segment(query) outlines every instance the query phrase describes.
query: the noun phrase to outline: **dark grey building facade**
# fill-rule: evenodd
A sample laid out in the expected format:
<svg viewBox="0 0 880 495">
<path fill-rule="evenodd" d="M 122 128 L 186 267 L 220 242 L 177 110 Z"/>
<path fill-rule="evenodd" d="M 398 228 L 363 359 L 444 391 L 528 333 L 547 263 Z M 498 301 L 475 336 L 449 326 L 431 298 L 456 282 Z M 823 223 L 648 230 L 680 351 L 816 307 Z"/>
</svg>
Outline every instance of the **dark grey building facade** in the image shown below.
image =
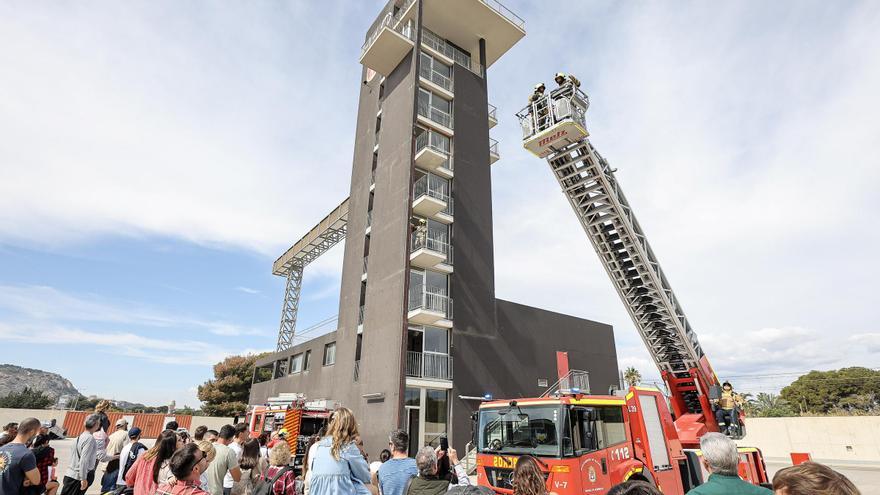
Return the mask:
<svg viewBox="0 0 880 495">
<path fill-rule="evenodd" d="M 252 405 L 283 392 L 302 392 L 310 398 L 330 398 L 354 410 L 367 448 L 373 455 L 386 446 L 388 430 L 399 427 L 410 430 L 413 447 L 437 441 L 442 434 L 460 451 L 471 438 L 470 414 L 484 394 L 511 398 L 540 395 L 556 380 L 555 351 L 568 351 L 571 368 L 589 371 L 592 389 L 600 394 L 619 382 L 612 328 L 608 325 L 495 299 L 490 165 L 500 158 L 489 129 L 498 121 L 487 96 L 487 69 L 525 35 L 524 22 L 498 3 L 479 0 L 390 0 L 367 32 L 361 58 L 363 64 L 351 184 L 337 330 L 262 359 L 257 365 L 271 371 L 268 376 L 258 372 L 250 394 Z"/>
</svg>

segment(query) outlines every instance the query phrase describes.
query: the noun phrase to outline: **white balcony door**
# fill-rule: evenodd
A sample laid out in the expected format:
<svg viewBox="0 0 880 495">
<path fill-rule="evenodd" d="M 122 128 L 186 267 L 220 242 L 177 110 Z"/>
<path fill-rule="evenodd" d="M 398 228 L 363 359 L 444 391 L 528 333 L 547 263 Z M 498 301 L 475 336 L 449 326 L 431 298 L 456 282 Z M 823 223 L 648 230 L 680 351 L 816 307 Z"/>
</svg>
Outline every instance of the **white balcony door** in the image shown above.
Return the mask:
<svg viewBox="0 0 880 495">
<path fill-rule="evenodd" d="M 410 456 L 414 456 L 418 448 L 427 445 L 438 446 L 440 436 L 448 436 L 449 411 L 448 390 L 419 387 L 406 387 L 405 394 L 405 406 L 407 414 L 407 426 L 410 437 Z"/>
</svg>

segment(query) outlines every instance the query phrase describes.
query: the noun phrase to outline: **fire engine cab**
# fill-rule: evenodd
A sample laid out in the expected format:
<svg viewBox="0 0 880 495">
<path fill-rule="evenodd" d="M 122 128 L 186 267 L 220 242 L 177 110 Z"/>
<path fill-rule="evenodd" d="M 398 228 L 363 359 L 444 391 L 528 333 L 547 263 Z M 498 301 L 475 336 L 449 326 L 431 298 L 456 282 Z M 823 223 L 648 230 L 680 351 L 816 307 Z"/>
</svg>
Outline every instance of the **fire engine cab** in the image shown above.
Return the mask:
<svg viewBox="0 0 880 495">
<path fill-rule="evenodd" d="M 269 434 L 286 430 L 287 434 L 286 438 L 292 453 L 294 470 L 300 472 L 309 439 L 317 434 L 329 421 L 330 414 L 338 407 L 336 402 L 325 399 L 315 400 L 307 400 L 303 394 L 293 393 L 285 393 L 275 397 L 271 397 L 264 405 L 250 405 L 245 418 L 251 437 L 256 438 L 265 433 Z"/>
</svg>

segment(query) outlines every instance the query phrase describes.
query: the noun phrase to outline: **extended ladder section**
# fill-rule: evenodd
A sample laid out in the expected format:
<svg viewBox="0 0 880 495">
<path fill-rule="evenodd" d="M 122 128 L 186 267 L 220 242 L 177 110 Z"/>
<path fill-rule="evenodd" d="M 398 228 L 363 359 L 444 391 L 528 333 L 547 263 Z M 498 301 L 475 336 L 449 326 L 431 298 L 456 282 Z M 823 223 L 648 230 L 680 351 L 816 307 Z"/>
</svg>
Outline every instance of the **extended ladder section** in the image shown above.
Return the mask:
<svg viewBox="0 0 880 495">
<path fill-rule="evenodd" d="M 717 385 L 718 381 L 637 220 L 610 166 L 589 142 L 584 117 L 587 99 L 578 89 L 561 96 L 552 94 L 532 103 L 518 114 L 523 128 L 524 146 L 535 154 L 546 159 L 569 202 L 574 210 L 670 390 L 673 408 L 677 419 L 694 414 L 685 423 L 701 423 L 708 429 L 717 431 L 708 399 L 708 387 Z"/>
</svg>

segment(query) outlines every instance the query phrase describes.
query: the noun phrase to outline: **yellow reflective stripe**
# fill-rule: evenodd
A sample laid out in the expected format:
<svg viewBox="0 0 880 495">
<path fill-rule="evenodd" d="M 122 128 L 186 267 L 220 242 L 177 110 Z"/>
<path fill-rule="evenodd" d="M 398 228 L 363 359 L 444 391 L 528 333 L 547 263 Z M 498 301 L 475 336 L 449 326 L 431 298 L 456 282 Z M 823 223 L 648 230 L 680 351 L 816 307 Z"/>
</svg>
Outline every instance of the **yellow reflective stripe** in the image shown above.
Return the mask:
<svg viewBox="0 0 880 495">
<path fill-rule="evenodd" d="M 635 467 L 626 473 L 623 478 L 623 481 L 627 481 L 633 474 L 640 473 L 643 471 L 643 467 Z"/>
<path fill-rule="evenodd" d="M 630 391 L 626 396 L 625 398 L 627 401 L 633 398 L 634 396 L 634 392 Z"/>
<path fill-rule="evenodd" d="M 571 400 L 571 404 L 580 405 L 625 405 L 625 401 L 622 399 L 575 399 Z"/>
</svg>

